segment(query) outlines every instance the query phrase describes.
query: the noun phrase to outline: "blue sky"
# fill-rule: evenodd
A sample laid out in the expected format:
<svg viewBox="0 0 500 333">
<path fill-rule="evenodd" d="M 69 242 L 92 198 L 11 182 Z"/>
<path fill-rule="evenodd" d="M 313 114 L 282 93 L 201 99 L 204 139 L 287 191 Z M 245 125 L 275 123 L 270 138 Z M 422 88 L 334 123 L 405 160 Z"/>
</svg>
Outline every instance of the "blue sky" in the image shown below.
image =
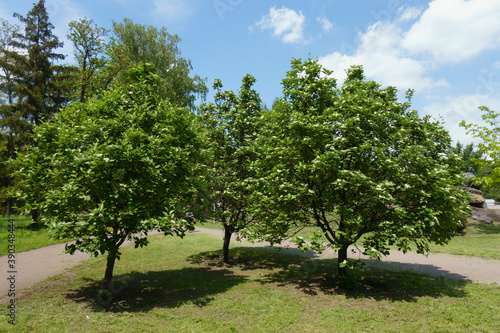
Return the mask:
<svg viewBox="0 0 500 333">
<path fill-rule="evenodd" d="M 453 139 L 465 143 L 473 141 L 458 124 L 462 120 L 481 124 L 481 112 L 476 108 L 482 104 L 500 112 L 500 0 L 434 0 L 430 1 L 366 0 L 295 1 L 223 0 L 47 0 L 46 5 L 57 36 L 66 43 L 62 53 L 69 55 L 66 61 L 71 62 L 72 45 L 65 38 L 69 21 L 85 17 L 92 19 L 100 26 L 110 29 L 112 20 L 120 21 L 127 17 L 138 23 L 160 27 L 165 26 L 171 34 L 178 34 L 182 40 L 180 47 L 184 57 L 191 59 L 194 73 L 207 78 L 210 88 L 215 78 L 220 78 L 226 89 L 237 90 L 245 73 L 253 74 L 257 80 L 255 87 L 268 107 L 276 97 L 281 96 L 281 82 L 290 66 L 291 58 L 317 57 L 324 66 L 334 71 L 334 76 L 342 81 L 346 68 L 354 64 L 364 65 L 366 77 L 387 86 L 396 86 L 403 94 L 408 88 L 415 89 L 413 106 L 422 115 L 429 114 L 437 118 L 441 116 Z M 25 15 L 32 8 L 34 0 L 0 0 L 0 17 L 18 23 L 11 15 L 15 12 Z"/>
</svg>

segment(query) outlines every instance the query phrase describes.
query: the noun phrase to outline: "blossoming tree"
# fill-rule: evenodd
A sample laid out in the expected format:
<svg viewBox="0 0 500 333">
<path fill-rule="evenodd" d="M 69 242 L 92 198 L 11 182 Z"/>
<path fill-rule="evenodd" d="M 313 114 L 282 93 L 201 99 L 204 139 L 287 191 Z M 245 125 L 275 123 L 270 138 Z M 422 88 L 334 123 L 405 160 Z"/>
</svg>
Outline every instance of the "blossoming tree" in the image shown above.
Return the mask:
<svg viewBox="0 0 500 333">
<path fill-rule="evenodd" d="M 426 116 L 422 118 L 410 108 L 410 101 L 403 103 L 397 101 L 397 91 L 394 87 L 383 88 L 375 82 L 365 80 L 362 67 L 351 67 L 342 86 L 338 88 L 331 72 L 323 68 L 317 60 L 293 59 L 291 68 L 283 82 L 284 97 L 276 103 L 265 121 L 267 125 L 257 140 L 260 156 L 252 166 L 258 174 L 253 183 L 253 213 L 261 220 L 248 229 L 249 235 L 277 243 L 291 233 L 309 225 L 317 226 L 319 232 L 309 244 L 297 236 L 296 241 L 300 247 L 321 250 L 328 246 L 338 251 L 338 271 L 340 277 L 349 277 L 348 247 L 360 243 L 365 254 L 378 258 L 388 254 L 392 245 L 405 252 L 413 248 L 421 254 L 429 251 L 429 243 L 446 244 L 468 215 L 468 196 L 455 186 L 461 185 L 459 157 L 450 153 L 450 136 L 440 124 Z"/>
</svg>

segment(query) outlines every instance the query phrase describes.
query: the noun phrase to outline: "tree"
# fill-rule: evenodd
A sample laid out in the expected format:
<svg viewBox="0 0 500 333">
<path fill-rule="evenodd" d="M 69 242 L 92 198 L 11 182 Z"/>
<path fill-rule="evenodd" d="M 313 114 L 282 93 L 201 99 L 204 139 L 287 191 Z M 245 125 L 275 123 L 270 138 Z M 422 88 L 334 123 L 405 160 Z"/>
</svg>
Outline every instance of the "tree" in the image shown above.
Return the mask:
<svg viewBox="0 0 500 333">
<path fill-rule="evenodd" d="M 70 32 L 67 36 L 73 43 L 74 49 L 74 55 L 79 67 L 78 82 L 79 86 L 78 97 L 80 102 L 84 103 L 88 96 L 91 97 L 99 91 L 100 87 L 97 81 L 96 72 L 105 65 L 104 54 L 106 44 L 103 38 L 107 35 L 108 31 L 106 29 L 99 27 L 91 20 L 86 18 L 76 21 L 69 22 Z"/>
<path fill-rule="evenodd" d="M 49 19 L 44 0 L 39 0 L 25 17 L 15 12 L 14 16 L 24 25 L 24 32 L 17 28 L 5 30 L 8 34 L 2 47 L 2 59 L 0 63 L 4 75 L 2 79 L 2 87 L 7 98 L 7 103 L 0 108 L 0 125 L 7 141 L 7 158 L 14 158 L 17 150 L 26 145 L 32 145 L 31 135 L 33 127 L 49 119 L 64 104 L 68 102 L 71 85 L 68 81 L 68 75 L 72 68 L 65 66 L 54 63 L 65 58 L 54 51 L 63 45 L 52 32 L 54 28 Z M 14 186 L 12 179 L 8 176 L 10 180 L 7 182 L 9 187 Z M 35 210 L 32 215 L 36 223 L 38 214 Z M 8 198 L 7 211 L 12 201 Z"/>
<path fill-rule="evenodd" d="M 462 157 L 462 164 L 461 169 L 463 172 L 467 172 L 472 168 L 476 173 L 479 172 L 480 166 L 475 160 L 480 159 L 482 154 L 480 150 L 475 150 L 474 143 L 469 144 L 464 147 L 460 142 L 457 142 L 456 146 L 451 148 L 451 152 L 458 155 Z"/>
<path fill-rule="evenodd" d="M 397 101 L 397 90 L 392 87 L 383 89 L 376 82 L 366 81 L 361 66 L 351 67 L 347 72 L 347 78 L 341 88 L 337 88 L 331 72 L 321 67 L 317 60 L 293 59 L 291 69 L 282 83 L 284 96 L 265 118 L 266 127 L 257 140 L 260 156 L 252 166 L 259 173 L 253 182 L 252 213 L 262 220 L 247 231 L 252 237 L 278 242 L 291 233 L 308 225 L 315 225 L 320 231 L 308 245 L 299 237 L 294 238 L 300 248 L 322 250 L 325 246 L 322 239 L 326 239 L 327 245 L 338 252 L 338 271 L 341 281 L 350 278 L 349 262 L 346 258 L 350 245 L 361 243 L 364 253 L 376 258 L 389 254 L 389 247 L 394 245 L 404 253 L 414 247 L 418 253 L 428 253 L 429 243 L 446 244 L 468 215 L 468 195 L 457 188 L 462 182 L 459 155 L 449 154 L 451 140 L 446 130 L 438 123 L 428 117 L 420 118 L 416 111 L 410 109 L 410 102 L 401 103 Z"/>
<path fill-rule="evenodd" d="M 157 92 L 159 79 L 151 64 L 143 64 L 128 71 L 128 76 L 123 85 L 107 91 L 85 103 L 74 103 L 65 108 L 50 121 L 36 127 L 34 137 L 36 145 L 16 160 L 17 174 L 25 189 L 21 195 L 25 210 L 40 209 L 43 220 L 54 232 L 56 237 L 76 239 L 75 244 L 66 244 L 66 252 L 73 253 L 78 250 L 97 256 L 107 253 L 107 264 L 103 284 L 105 289 L 110 290 L 115 260 L 120 258 L 119 246 L 127 239 L 134 241 L 136 247 L 147 245 L 147 235 L 150 230 L 160 229 L 167 235 L 184 236 L 184 226 L 192 230 L 192 222 L 183 220 L 183 214 L 195 194 L 192 167 L 198 160 L 200 146 L 198 137 L 193 128 L 194 116 L 189 110 L 173 106 L 162 100 Z"/>
<path fill-rule="evenodd" d="M 112 34 L 107 53 L 110 58 L 110 63 L 106 67 L 109 73 L 108 77 L 113 79 L 120 80 L 126 68 L 144 62 L 150 62 L 157 68 L 158 74 L 162 80 L 159 90 L 160 96 L 167 98 L 172 104 L 194 108 L 196 94 L 204 98 L 207 92 L 205 81 L 197 75 L 190 78 L 189 74 L 192 69 L 191 61 L 182 57 L 178 45 L 181 40 L 178 35 L 170 35 L 165 27 L 158 29 L 153 26 L 147 26 L 134 23 L 131 19 L 126 18 L 121 22 L 113 22 Z"/>
<path fill-rule="evenodd" d="M 23 140 L 22 133 L 16 124 L 16 118 L 13 106 L 15 102 L 14 93 L 14 76 L 15 66 L 13 58 L 9 54 L 14 35 L 19 33 L 19 27 L 15 25 L 11 25 L 7 20 L 0 19 L 1 24 L 0 37 L 0 120 L 0 201 L 6 215 L 9 216 L 13 205 L 13 198 L 9 193 L 15 186 L 11 173 L 12 171 L 5 162 L 10 158 L 14 157 L 16 149 Z"/>
<path fill-rule="evenodd" d="M 57 86 L 56 73 L 64 71 L 53 63 L 55 61 L 64 60 L 64 55 L 55 53 L 56 49 L 64 46 L 52 32 L 54 28 L 50 21 L 45 6 L 45 0 L 40 0 L 25 17 L 17 13 L 13 15 L 25 25 L 24 34 L 16 34 L 11 45 L 14 49 L 7 52 L 14 59 L 16 79 L 14 89 L 16 101 L 16 108 L 20 118 L 27 122 L 29 127 L 40 124 L 52 116 L 66 100 L 62 97 L 61 86 Z"/>
<path fill-rule="evenodd" d="M 215 95 L 215 104 L 202 105 L 201 109 L 203 113 L 203 122 L 205 126 L 207 166 L 209 173 L 207 177 L 212 190 L 214 211 L 216 218 L 224 226 L 224 240 L 221 261 L 227 263 L 229 259 L 229 245 L 232 234 L 241 230 L 254 220 L 247 212 L 248 206 L 248 198 L 250 190 L 246 182 L 255 174 L 250 168 L 250 164 L 256 157 L 253 145 L 261 124 L 261 101 L 259 95 L 252 87 L 255 82 L 255 78 L 248 74 L 243 77 L 241 88 L 238 95 L 230 91 L 222 92 L 222 84 L 220 80 L 215 80 L 213 87 L 218 91 Z"/>
<path fill-rule="evenodd" d="M 479 109 L 483 112 L 482 118 L 486 125 L 468 124 L 464 121 L 459 124 L 466 129 L 467 133 L 482 140 L 478 145 L 478 152 L 479 156 L 476 156 L 473 161 L 479 165 L 483 171 L 487 171 L 488 172 L 482 179 L 486 188 L 490 190 L 497 188 L 500 183 L 500 128 L 498 120 L 500 114 L 492 110 L 485 106 L 481 106 Z"/>
</svg>

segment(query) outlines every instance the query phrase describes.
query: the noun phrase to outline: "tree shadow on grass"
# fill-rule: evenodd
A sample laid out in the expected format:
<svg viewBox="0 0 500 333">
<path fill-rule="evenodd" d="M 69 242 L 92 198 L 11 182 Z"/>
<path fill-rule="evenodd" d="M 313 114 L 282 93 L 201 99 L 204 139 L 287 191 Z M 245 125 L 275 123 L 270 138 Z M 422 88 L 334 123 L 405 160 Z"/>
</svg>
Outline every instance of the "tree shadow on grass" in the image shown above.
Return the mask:
<svg viewBox="0 0 500 333">
<path fill-rule="evenodd" d="M 339 280 L 336 267 L 337 263 L 336 259 L 306 259 L 298 266 L 292 265 L 286 270 L 268 275 L 262 278 L 261 283 L 276 283 L 281 286 L 288 285 L 293 285 L 299 290 L 306 294 L 311 295 L 325 294 L 330 295 L 342 295 L 348 298 L 381 300 L 414 302 L 423 297 L 466 297 L 465 286 L 470 282 L 464 279 L 448 278 L 444 276 L 434 276 L 409 271 L 404 268 L 400 270 L 394 270 L 402 267 L 391 267 L 389 263 L 384 269 L 369 267 L 365 267 L 357 272 L 356 276 L 341 284 Z M 370 260 L 360 260 L 364 264 L 368 264 Z"/>
<path fill-rule="evenodd" d="M 143 312 L 162 307 L 175 308 L 187 303 L 191 303 L 201 307 L 206 305 L 214 299 L 214 295 L 222 293 L 236 285 L 242 283 L 247 279 L 243 276 L 234 275 L 231 271 L 226 269 L 196 268 L 184 268 L 179 270 L 140 272 L 131 272 L 130 274 L 114 277 L 112 293 L 101 291 L 102 280 L 88 279 L 82 287 L 68 293 L 66 297 L 73 301 L 87 303 L 96 311 L 127 312 Z"/>
<path fill-rule="evenodd" d="M 384 263 L 374 266 L 373 260 L 361 260 L 365 267 L 356 278 L 341 286 L 337 277 L 337 259 L 314 259 L 287 250 L 277 251 L 267 248 L 239 247 L 231 250 L 231 260 L 229 264 L 224 266 L 229 269 L 242 271 L 260 269 L 270 270 L 267 274 L 261 275 L 258 281 L 262 284 L 274 284 L 280 287 L 292 287 L 307 295 L 314 296 L 319 294 L 328 295 L 342 295 L 349 298 L 367 298 L 377 300 L 401 301 L 414 302 L 423 297 L 466 297 L 465 287 L 469 281 L 464 277 L 457 274 L 452 274 L 432 265 L 418 265 L 399 263 Z M 212 266 L 218 265 L 223 266 L 220 262 L 220 251 L 202 252 L 187 259 L 193 263 Z M 418 273 L 418 271 L 425 272 L 426 274 Z"/>
<path fill-rule="evenodd" d="M 190 256 L 187 260 L 193 264 L 200 264 L 205 266 L 233 268 L 243 271 L 262 269 L 272 270 L 279 269 L 285 269 L 292 264 L 297 264 L 303 261 L 307 257 L 312 257 L 311 253 L 305 253 L 298 249 L 291 248 L 289 249 L 269 247 L 237 247 L 231 249 L 228 263 L 221 263 L 221 251 L 209 251 Z"/>
</svg>

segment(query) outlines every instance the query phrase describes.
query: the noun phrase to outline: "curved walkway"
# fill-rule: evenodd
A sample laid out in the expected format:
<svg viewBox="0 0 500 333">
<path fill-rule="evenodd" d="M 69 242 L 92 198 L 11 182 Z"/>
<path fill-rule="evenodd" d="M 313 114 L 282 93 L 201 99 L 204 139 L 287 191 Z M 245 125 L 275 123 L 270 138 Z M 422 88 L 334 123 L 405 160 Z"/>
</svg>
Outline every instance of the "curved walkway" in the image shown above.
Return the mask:
<svg viewBox="0 0 500 333">
<path fill-rule="evenodd" d="M 397 270 L 408 270 L 433 276 L 442 276 L 474 282 L 500 285 L 500 260 L 487 259 L 476 257 L 460 256 L 445 254 L 430 254 L 426 257 L 415 253 L 402 254 L 401 252 L 394 252 L 380 261 L 369 261 L 369 266 Z M 90 258 L 90 256 L 81 252 L 77 252 L 73 255 L 63 254 L 64 244 L 58 244 L 15 254 L 16 265 L 14 273 L 9 273 L 7 256 L 0 257 L 0 269 L 2 273 L 0 277 L 0 305 L 9 301 L 8 293 L 10 288 L 9 276 L 15 275 L 15 289 L 16 296 L 21 295 L 23 289 L 52 276 L 60 274 L 72 267 Z M 307 257 L 322 258 L 335 258 L 335 252 L 328 250 L 319 255 L 310 252 L 303 254 Z M 209 234 L 222 239 L 222 231 L 198 227 L 195 232 Z M 248 246 L 266 246 L 266 244 L 258 243 L 253 244 L 244 240 L 239 243 Z M 350 253 L 353 258 L 368 259 L 364 256 Z M 233 239 L 233 245 L 238 243 Z"/>
</svg>

